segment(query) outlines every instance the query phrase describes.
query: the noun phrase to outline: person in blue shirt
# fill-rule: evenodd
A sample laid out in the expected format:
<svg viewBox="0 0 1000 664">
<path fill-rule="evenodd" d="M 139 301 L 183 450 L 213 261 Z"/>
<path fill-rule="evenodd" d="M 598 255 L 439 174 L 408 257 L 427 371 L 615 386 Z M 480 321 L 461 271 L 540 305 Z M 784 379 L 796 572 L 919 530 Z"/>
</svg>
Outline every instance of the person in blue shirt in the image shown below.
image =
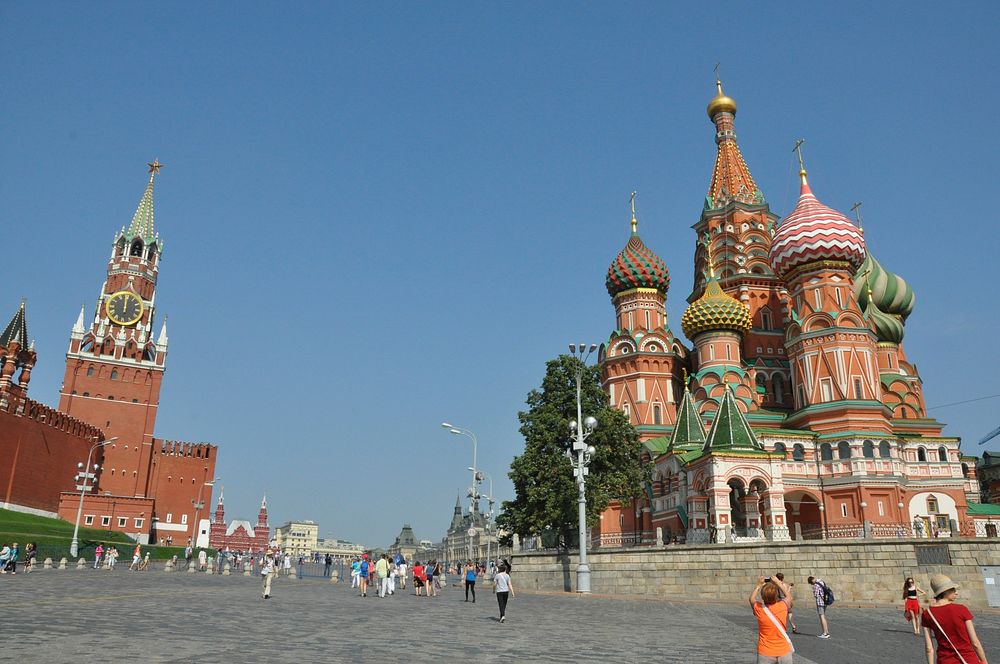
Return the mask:
<svg viewBox="0 0 1000 664">
<path fill-rule="evenodd" d="M 465 566 L 465 601 L 468 602 L 470 590 L 472 595 L 472 602 L 475 603 L 476 599 L 475 591 L 476 575 L 476 567 L 471 560 L 468 560 Z"/>
</svg>

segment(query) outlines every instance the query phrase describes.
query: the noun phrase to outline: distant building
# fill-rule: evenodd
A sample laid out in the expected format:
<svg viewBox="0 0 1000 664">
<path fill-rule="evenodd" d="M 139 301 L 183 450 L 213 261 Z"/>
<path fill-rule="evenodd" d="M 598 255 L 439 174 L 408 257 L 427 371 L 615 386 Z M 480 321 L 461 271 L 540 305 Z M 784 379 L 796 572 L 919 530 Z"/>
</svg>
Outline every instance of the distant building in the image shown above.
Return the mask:
<svg viewBox="0 0 1000 664">
<path fill-rule="evenodd" d="M 421 549 L 420 545 L 415 536 L 410 524 L 405 523 L 395 541 L 386 551 L 391 554 L 401 553 L 408 560 L 412 560 Z"/>
<path fill-rule="evenodd" d="M 446 535 L 441 544 L 442 556 L 449 562 L 460 562 L 468 559 L 483 560 L 494 557 L 498 554 L 496 529 L 487 528 L 487 518 L 478 510 L 478 503 L 474 501 L 470 511 L 463 513 L 460 499 L 456 498 L 452 520 Z"/>
<path fill-rule="evenodd" d="M 314 521 L 305 520 L 300 522 L 291 521 L 277 528 L 275 532 L 275 542 L 277 547 L 282 550 L 288 551 L 295 555 L 310 555 L 317 550 L 319 526 Z"/>
<path fill-rule="evenodd" d="M 353 557 L 362 555 L 365 551 L 364 545 L 337 539 L 330 538 L 326 539 L 319 539 L 313 552 L 323 557 L 329 553 L 335 561 L 341 561 L 346 562 L 350 561 Z"/>
<path fill-rule="evenodd" d="M 224 500 L 223 495 L 221 491 L 217 505 L 210 527 L 208 546 L 221 550 L 227 548 L 232 551 L 242 551 L 257 552 L 267 548 L 270 540 L 270 531 L 267 520 L 267 514 L 266 495 L 262 500 L 256 524 L 252 524 L 245 520 L 234 520 L 227 525 L 224 518 Z"/>
</svg>

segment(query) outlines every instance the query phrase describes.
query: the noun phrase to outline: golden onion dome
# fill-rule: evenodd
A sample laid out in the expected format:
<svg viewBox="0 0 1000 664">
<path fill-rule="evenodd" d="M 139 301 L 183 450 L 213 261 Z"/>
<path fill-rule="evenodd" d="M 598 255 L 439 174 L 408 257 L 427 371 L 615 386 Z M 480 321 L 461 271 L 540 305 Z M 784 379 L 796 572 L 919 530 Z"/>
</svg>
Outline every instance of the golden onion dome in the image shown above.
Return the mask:
<svg viewBox="0 0 1000 664">
<path fill-rule="evenodd" d="M 709 275 L 703 294 L 689 306 L 682 316 L 681 325 L 685 335 L 690 339 L 703 332 L 727 330 L 744 334 L 752 328 L 752 319 L 749 309 L 739 301 L 723 291 L 714 275 Z"/>
<path fill-rule="evenodd" d="M 725 112 L 735 115 L 737 108 L 735 100 L 723 93 L 721 81 L 717 79 L 717 94 L 709 103 L 707 107 L 707 111 L 709 118 L 713 120 L 718 113 Z"/>
</svg>

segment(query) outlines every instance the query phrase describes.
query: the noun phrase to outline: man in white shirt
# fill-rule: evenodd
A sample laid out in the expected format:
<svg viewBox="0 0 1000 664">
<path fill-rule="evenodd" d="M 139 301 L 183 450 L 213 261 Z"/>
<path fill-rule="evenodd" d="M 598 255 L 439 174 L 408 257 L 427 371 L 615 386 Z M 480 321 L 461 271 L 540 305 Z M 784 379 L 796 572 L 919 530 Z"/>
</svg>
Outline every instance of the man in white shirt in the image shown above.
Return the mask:
<svg viewBox="0 0 1000 664">
<path fill-rule="evenodd" d="M 262 599 L 269 599 L 271 591 L 271 582 L 275 569 L 271 551 L 268 551 L 262 562 L 261 568 L 262 584 Z"/>
</svg>

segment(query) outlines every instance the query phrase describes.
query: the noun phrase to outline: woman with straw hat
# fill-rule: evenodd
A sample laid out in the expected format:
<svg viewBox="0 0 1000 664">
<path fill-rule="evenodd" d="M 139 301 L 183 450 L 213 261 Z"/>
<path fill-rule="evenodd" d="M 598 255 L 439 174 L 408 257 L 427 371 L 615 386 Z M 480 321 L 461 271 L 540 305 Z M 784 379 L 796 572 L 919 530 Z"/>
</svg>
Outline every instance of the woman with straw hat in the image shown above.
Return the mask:
<svg viewBox="0 0 1000 664">
<path fill-rule="evenodd" d="M 929 578 L 934 601 L 923 613 L 922 624 L 925 629 L 925 648 L 928 664 L 987 664 L 985 652 L 978 638 L 973 623 L 973 616 L 967 607 L 955 601 L 958 595 L 958 585 L 944 574 L 934 574 Z M 935 656 L 935 645 L 931 638 L 932 632 L 936 643 L 936 659 Z"/>
</svg>

